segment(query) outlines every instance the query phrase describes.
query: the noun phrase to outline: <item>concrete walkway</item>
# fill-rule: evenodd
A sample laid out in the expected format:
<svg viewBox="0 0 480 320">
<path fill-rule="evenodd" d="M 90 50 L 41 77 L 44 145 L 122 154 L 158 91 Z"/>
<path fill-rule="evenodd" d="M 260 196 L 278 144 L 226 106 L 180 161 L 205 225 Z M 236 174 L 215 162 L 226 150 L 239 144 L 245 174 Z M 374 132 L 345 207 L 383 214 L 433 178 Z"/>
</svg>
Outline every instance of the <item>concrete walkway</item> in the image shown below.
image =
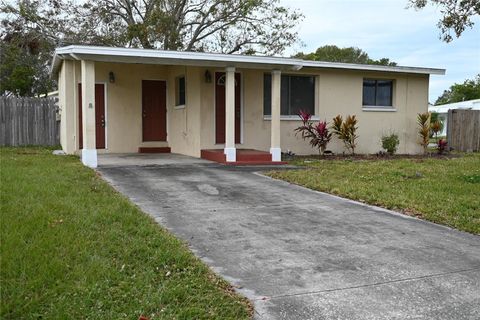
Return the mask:
<svg viewBox="0 0 480 320">
<path fill-rule="evenodd" d="M 207 162 L 186 161 L 175 164 L 170 161 L 145 166 L 117 164 L 111 158 L 110 165 L 98 168 L 100 173 L 116 188 L 172 232 L 189 243 L 193 252 L 253 301 L 257 319 L 480 319 L 480 237 L 449 229 L 374 207 L 367 206 L 264 177 L 255 173 L 260 168 L 231 168 Z"/>
</svg>

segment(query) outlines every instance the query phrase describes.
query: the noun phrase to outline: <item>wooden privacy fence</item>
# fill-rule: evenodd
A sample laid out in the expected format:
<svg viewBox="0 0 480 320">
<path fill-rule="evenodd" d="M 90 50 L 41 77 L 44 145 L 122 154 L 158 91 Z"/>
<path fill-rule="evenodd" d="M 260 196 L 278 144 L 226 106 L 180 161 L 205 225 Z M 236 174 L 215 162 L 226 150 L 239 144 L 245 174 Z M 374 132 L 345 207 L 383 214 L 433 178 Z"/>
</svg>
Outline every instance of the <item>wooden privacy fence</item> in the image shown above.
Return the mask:
<svg viewBox="0 0 480 320">
<path fill-rule="evenodd" d="M 57 121 L 57 112 L 56 99 L 51 97 L 39 98 L 32 98 L 12 97 L 0 96 L 0 146 L 7 146 L 38 145 L 49 145 L 47 146 L 59 145 L 59 121 Z"/>
<path fill-rule="evenodd" d="M 447 141 L 450 147 L 451 147 L 455 150 L 465 152 L 480 151 L 480 110 L 472 110 L 454 109 L 448 111 L 447 128 Z"/>
</svg>

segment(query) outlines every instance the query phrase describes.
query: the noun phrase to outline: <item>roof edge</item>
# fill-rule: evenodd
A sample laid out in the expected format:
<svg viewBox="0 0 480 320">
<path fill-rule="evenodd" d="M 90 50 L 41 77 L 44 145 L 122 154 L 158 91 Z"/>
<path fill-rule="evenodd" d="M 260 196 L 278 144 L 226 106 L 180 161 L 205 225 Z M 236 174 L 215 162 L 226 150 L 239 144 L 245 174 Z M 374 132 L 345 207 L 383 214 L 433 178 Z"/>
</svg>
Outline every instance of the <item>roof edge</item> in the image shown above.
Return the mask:
<svg viewBox="0 0 480 320">
<path fill-rule="evenodd" d="M 77 55 L 80 56 L 108 56 L 122 58 L 135 57 L 145 59 L 150 59 L 188 61 L 207 61 L 211 63 L 223 64 L 244 65 L 248 64 L 261 66 L 262 65 L 273 67 L 275 66 L 297 70 L 304 68 L 324 68 L 354 70 L 406 73 L 445 75 L 446 69 L 402 66 L 391 66 L 360 64 L 343 63 L 320 61 L 314 61 L 283 57 L 273 56 L 262 56 L 231 54 L 178 51 L 130 48 L 111 47 L 76 45 L 69 46 L 57 48 L 54 55 L 50 69 L 51 76 L 57 73 L 62 61 L 67 55 L 69 59 L 78 59 Z"/>
</svg>

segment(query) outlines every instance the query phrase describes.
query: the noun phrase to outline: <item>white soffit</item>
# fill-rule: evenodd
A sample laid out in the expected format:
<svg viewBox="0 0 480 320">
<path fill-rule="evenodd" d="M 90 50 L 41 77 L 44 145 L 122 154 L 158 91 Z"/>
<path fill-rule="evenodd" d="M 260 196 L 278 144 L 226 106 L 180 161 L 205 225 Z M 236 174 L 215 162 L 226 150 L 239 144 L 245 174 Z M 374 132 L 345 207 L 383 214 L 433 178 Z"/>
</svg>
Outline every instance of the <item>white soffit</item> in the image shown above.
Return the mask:
<svg viewBox="0 0 480 320">
<path fill-rule="evenodd" d="M 122 48 L 71 45 L 66 47 L 56 48 L 51 68 L 51 73 L 56 74 L 63 59 L 86 60 L 109 62 L 151 64 L 200 66 L 205 67 L 229 67 L 229 66 L 246 68 L 267 69 L 294 70 L 299 70 L 303 68 L 340 69 L 385 72 L 413 73 L 424 74 L 437 74 L 441 75 L 445 74 L 445 69 L 438 69 L 411 67 L 394 66 L 385 66 L 339 63 L 316 61 L 309 61 L 297 59 L 280 57 L 226 54 L 158 50 L 148 49 Z"/>
</svg>

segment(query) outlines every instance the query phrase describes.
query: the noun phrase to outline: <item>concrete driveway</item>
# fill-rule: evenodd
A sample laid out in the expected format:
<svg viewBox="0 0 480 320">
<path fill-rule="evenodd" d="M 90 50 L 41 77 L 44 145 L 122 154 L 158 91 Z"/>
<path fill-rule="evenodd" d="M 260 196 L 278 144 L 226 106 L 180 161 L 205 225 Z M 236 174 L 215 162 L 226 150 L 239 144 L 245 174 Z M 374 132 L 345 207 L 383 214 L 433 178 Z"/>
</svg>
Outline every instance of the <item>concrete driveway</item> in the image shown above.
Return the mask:
<svg viewBox="0 0 480 320">
<path fill-rule="evenodd" d="M 260 168 L 231 168 L 203 161 L 186 160 L 182 161 L 157 161 L 154 165 L 136 160 L 119 164 L 113 159 L 98 170 L 112 185 L 176 235 L 189 243 L 193 252 L 253 301 L 257 319 L 480 319 L 480 237 L 453 230 L 374 207 L 368 206 L 267 178 L 256 173 Z"/>
</svg>

